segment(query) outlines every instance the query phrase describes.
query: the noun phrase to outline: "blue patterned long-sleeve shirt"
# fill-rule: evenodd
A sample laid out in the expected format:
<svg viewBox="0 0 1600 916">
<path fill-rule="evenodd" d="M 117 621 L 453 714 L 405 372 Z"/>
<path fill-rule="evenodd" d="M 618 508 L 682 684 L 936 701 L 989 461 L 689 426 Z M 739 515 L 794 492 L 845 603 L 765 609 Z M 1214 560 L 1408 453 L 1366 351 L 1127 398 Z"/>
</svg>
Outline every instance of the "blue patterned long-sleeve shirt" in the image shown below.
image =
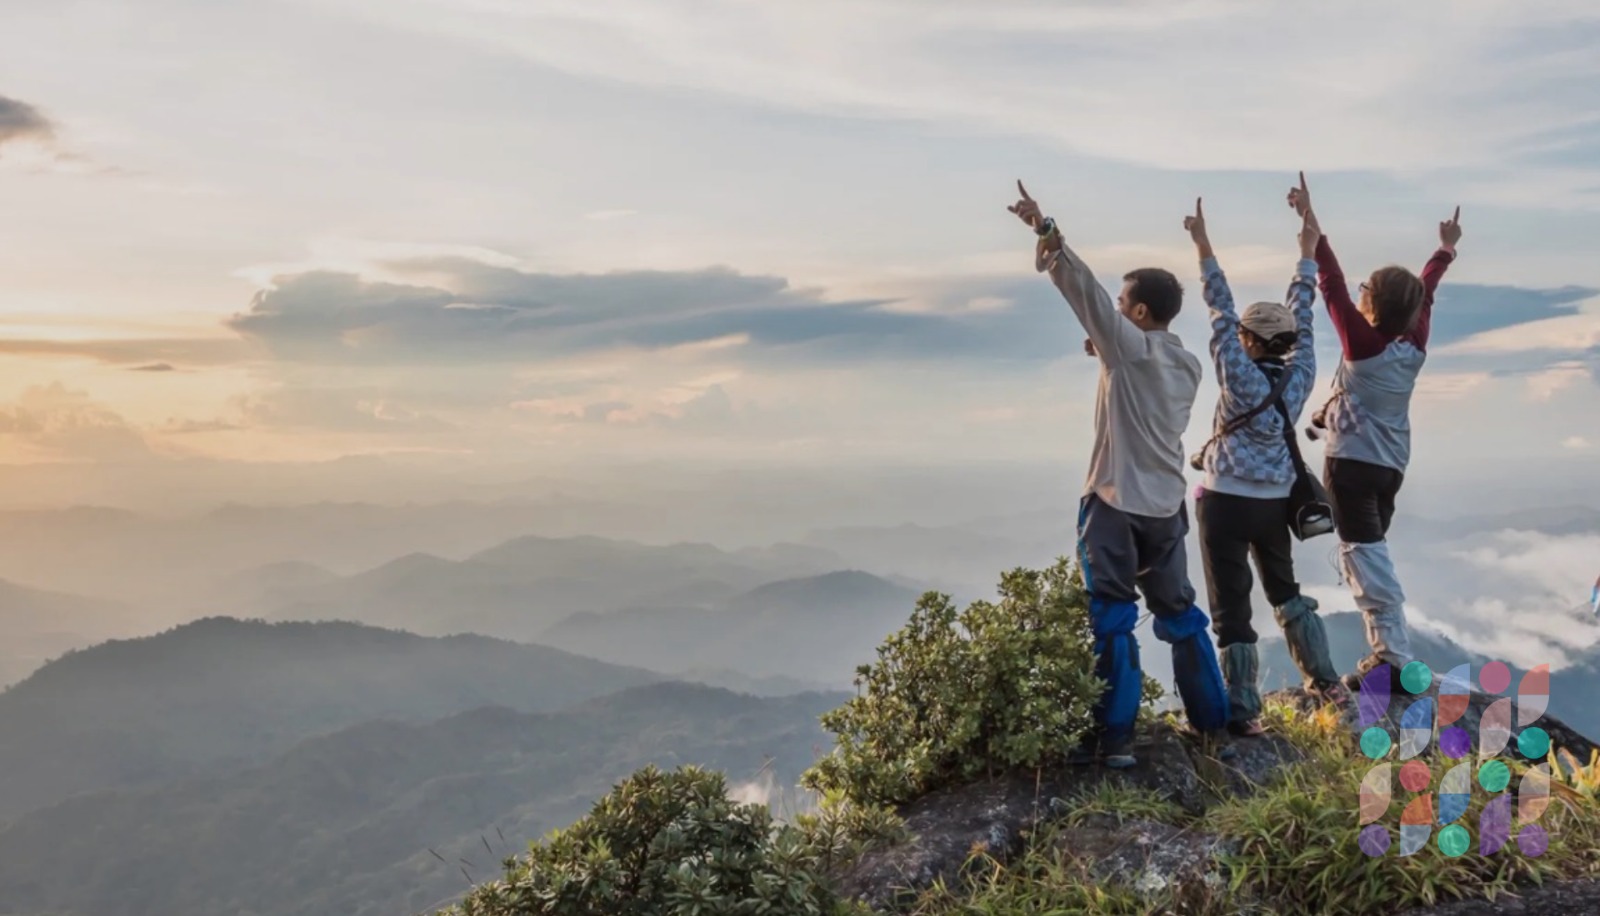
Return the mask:
<svg viewBox="0 0 1600 916">
<path fill-rule="evenodd" d="M 1291 374 L 1282 396 L 1292 422 L 1297 421 L 1313 388 L 1316 371 L 1313 330 L 1317 267 L 1312 259 L 1300 259 L 1285 299 L 1295 318 L 1297 337 L 1293 351 L 1280 363 L 1275 360 L 1252 361 L 1238 337 L 1239 319 L 1228 283 L 1215 257 L 1201 261 L 1204 290 L 1212 324 L 1211 350 L 1219 381 L 1220 392 L 1213 430 L 1220 431 L 1229 419 L 1246 413 L 1270 395 L 1278 370 Z M 1260 412 L 1243 427 L 1213 443 L 1204 456 L 1205 487 L 1212 491 L 1257 498 L 1281 498 L 1289 495 L 1295 476 L 1289 451 L 1284 441 L 1283 418 L 1274 408 Z"/>
</svg>

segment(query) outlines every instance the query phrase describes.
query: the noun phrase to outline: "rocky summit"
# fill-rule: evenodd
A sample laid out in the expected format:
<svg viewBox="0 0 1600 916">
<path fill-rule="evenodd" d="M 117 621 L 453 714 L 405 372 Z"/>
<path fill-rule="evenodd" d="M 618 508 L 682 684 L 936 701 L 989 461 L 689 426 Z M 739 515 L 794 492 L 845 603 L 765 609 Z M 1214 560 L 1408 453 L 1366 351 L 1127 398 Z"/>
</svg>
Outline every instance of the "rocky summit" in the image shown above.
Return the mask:
<svg viewBox="0 0 1600 916">
<path fill-rule="evenodd" d="M 1164 720 L 1142 726 L 1136 747 L 1137 765 L 1125 770 L 1063 764 L 1034 772 L 1000 775 L 930 793 L 899 808 L 910 837 L 902 843 L 869 851 L 834 876 L 841 896 L 877 911 L 895 911 L 934 885 L 955 885 L 976 872 L 1013 861 L 1026 847 L 1026 837 L 1046 831 L 1065 862 L 1075 862 L 1090 880 L 1168 900 L 1213 899 L 1229 884 L 1224 858 L 1238 851 L 1238 842 L 1206 829 L 1207 815 L 1226 800 L 1249 796 L 1272 787 L 1287 768 L 1302 761 L 1307 753 L 1281 733 L 1270 731 L 1260 738 L 1232 740 L 1238 755 L 1224 762 Z M 1411 914 L 1600 913 L 1600 881 L 1588 879 L 1527 887 L 1493 901 L 1463 900 L 1407 911 Z M 1179 824 L 1139 814 L 1093 810 L 1092 799 L 1105 789 L 1142 791 L 1165 801 L 1186 815 Z M 1596 744 L 1550 715 L 1525 725 L 1543 728 L 1554 745 L 1587 762 Z M 1424 693 L 1398 695 L 1377 723 L 1398 745 L 1402 712 L 1424 695 L 1438 701 L 1440 677 Z M 1454 724 L 1470 733 L 1476 748 L 1484 714 L 1501 696 L 1471 691 L 1466 711 Z M 1268 702 L 1293 715 L 1309 716 L 1320 703 L 1297 688 L 1268 694 Z M 1341 709 L 1337 722 L 1354 738 L 1366 731 L 1355 699 Z M 1349 798 L 1349 815 L 1353 827 L 1359 799 Z M 1523 728 L 1512 724 L 1510 747 L 1514 747 Z M 1249 901 L 1235 901 L 1240 911 L 1249 911 Z"/>
</svg>

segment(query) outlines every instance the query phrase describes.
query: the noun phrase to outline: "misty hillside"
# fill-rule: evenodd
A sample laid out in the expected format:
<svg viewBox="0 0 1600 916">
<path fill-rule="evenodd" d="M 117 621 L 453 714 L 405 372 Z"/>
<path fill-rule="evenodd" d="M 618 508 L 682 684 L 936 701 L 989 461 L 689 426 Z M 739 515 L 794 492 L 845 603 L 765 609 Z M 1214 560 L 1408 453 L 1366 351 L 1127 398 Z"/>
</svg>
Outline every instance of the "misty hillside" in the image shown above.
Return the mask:
<svg viewBox="0 0 1600 916">
<path fill-rule="evenodd" d="M 429 638 L 345 623 L 275 624 L 212 617 L 146 638 L 112 642 L 64 656 L 0 695 L 0 820 L 82 791 L 116 786 L 149 784 L 200 772 L 216 764 L 264 759 L 311 735 L 379 718 L 423 721 L 491 704 L 529 711 L 553 710 L 620 689 L 665 680 L 661 675 L 582 658 L 545 646 L 515 644 L 476 636 Z"/>
<path fill-rule="evenodd" d="M 699 686 L 673 684 L 626 691 L 553 715 L 527 715 L 503 709 L 479 709 L 427 724 L 373 723 L 308 740 L 263 765 L 219 777 L 195 779 L 157 790 L 107 792 L 83 796 L 31 814 L 0 830 L 0 908 L 10 916 L 71 912 L 99 916 L 397 916 L 428 911 L 469 889 L 461 860 L 476 881 L 497 873 L 502 858 L 524 851 L 528 842 L 577 819 L 618 781 L 648 762 L 670 767 L 691 762 L 726 771 L 733 783 L 756 774 L 768 758 L 775 758 L 775 782 L 790 786 L 828 740 L 817 719 L 846 698 L 836 693 L 763 700 Z"/>
<path fill-rule="evenodd" d="M 1549 712 L 1586 735 L 1600 734 L 1600 709 L 1593 701 L 1600 693 L 1600 646 L 1594 646 L 1570 664 L 1552 672 Z M 1438 674 L 1442 674 L 1461 664 L 1470 663 L 1475 676 L 1482 666 L 1493 659 L 1468 650 L 1435 631 L 1414 626 L 1411 630 L 1412 652 Z M 1358 612 L 1323 614 L 1332 657 L 1341 670 L 1350 670 L 1368 651 L 1362 618 Z M 1262 685 L 1264 691 L 1299 685 L 1300 680 L 1279 630 L 1263 631 L 1260 642 Z M 1513 674 L 1512 692 L 1526 670 L 1508 664 Z"/>
<path fill-rule="evenodd" d="M 142 629 L 132 609 L 113 602 L 24 587 L 7 581 L 0 581 L 0 688 L 19 681 L 48 661 L 70 650 L 110 638 L 136 635 Z"/>
<path fill-rule="evenodd" d="M 856 665 L 873 660 L 875 647 L 907 621 L 921 592 L 860 571 L 843 571 L 767 584 L 734 597 L 714 607 L 641 608 L 575 615 L 546 631 L 540 639 L 549 645 L 621 664 L 650 664 L 658 669 L 673 671 L 706 667 L 729 667 L 749 674 L 810 679 L 841 687 L 849 684 Z"/>
<path fill-rule="evenodd" d="M 573 613 L 606 611 L 628 606 L 708 606 L 775 579 L 822 572 L 840 565 L 836 556 L 812 549 L 790 546 L 732 552 L 701 544 L 650 545 L 591 537 L 562 538 L 522 537 L 457 561 L 420 553 L 404 556 L 359 574 L 305 586 L 278 588 L 273 597 L 277 605 L 265 615 L 273 619 L 352 620 L 432 635 L 471 632 L 518 640 L 545 642 L 543 630 Z"/>
</svg>

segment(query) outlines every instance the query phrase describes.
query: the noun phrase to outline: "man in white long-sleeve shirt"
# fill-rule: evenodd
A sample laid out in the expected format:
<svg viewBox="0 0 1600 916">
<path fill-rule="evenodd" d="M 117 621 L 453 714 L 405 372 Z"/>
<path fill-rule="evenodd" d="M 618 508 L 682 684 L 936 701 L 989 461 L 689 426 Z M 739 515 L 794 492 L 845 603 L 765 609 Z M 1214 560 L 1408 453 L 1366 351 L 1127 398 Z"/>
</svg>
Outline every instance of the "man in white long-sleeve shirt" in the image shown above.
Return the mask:
<svg viewBox="0 0 1600 916">
<path fill-rule="evenodd" d="M 1141 700 L 1142 682 L 1135 630 L 1140 592 L 1153 616 L 1155 636 L 1171 645 L 1175 679 L 1192 728 L 1209 737 L 1220 737 L 1228 719 L 1227 697 L 1205 614 L 1195 604 L 1195 591 L 1188 579 L 1184 541 L 1188 531 L 1182 438 L 1188 423 L 1202 373 L 1201 363 L 1167 327 L 1181 308 L 1182 289 L 1171 272 L 1149 267 L 1129 273 L 1115 304 L 1019 182 L 1020 201 L 1009 209 L 1037 232 L 1036 269 L 1049 275 L 1082 324 L 1101 366 L 1095 409 L 1095 437 L 1079 522 L 1079 551 L 1094 631 L 1097 675 L 1109 684 L 1096 707 L 1098 754 L 1109 767 L 1131 767 L 1133 727 Z"/>
</svg>

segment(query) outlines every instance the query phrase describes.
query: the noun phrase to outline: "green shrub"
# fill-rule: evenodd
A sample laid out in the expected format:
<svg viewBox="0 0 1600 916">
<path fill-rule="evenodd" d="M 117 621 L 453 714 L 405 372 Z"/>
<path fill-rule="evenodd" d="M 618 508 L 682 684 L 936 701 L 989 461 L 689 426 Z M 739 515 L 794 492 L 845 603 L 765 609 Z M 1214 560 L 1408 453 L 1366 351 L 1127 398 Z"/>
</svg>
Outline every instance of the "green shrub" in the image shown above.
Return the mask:
<svg viewBox="0 0 1600 916">
<path fill-rule="evenodd" d="M 567 829 L 554 832 L 522 861 L 507 861 L 504 879 L 475 889 L 452 913 L 456 916 L 790 916 L 822 916 L 833 911 L 835 901 L 819 872 L 818 826 L 829 818 L 851 818 L 846 810 L 824 811 L 811 829 L 775 825 L 767 807 L 729 801 L 723 775 L 688 766 L 667 774 L 648 766 L 632 775 L 593 807 L 590 814 Z"/>
<path fill-rule="evenodd" d="M 819 870 L 826 874 L 875 847 L 899 843 L 909 836 L 904 823 L 894 812 L 880 806 L 854 804 L 840 790 L 824 794 L 817 812 L 797 815 L 794 826 L 800 832 L 809 854 Z"/>
<path fill-rule="evenodd" d="M 1018 569 L 1002 576 L 999 602 L 978 601 L 959 613 L 946 595 L 928 592 L 918 603 L 908 623 L 877 650 L 878 662 L 858 668 L 858 696 L 823 717 L 823 725 L 836 734 L 836 749 L 802 776 L 802 785 L 825 792 L 840 791 L 859 804 L 896 805 L 940 786 L 1007 769 L 1037 767 L 1066 754 L 1091 727 L 1091 707 L 1105 687 L 1095 676 L 1086 594 L 1079 571 L 1064 558 L 1045 571 Z M 1160 686 L 1146 677 L 1146 707 L 1162 697 Z"/>
</svg>

